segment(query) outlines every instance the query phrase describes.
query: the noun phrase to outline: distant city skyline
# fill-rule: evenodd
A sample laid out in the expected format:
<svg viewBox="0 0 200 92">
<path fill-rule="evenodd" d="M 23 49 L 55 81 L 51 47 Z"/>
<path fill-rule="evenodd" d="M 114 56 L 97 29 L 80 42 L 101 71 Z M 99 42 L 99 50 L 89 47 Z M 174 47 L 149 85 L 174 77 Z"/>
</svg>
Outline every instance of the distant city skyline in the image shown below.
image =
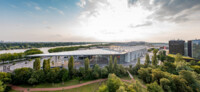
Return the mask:
<svg viewBox="0 0 200 92">
<path fill-rule="evenodd" d="M 134 41 L 157 42 L 164 42 L 166 43 L 170 40 L 174 40 L 179 39 L 187 41 L 189 40 L 200 39 L 200 0 L 0 0 L 0 40 L 6 41 L 29 42 L 123 42 Z"/>
</svg>

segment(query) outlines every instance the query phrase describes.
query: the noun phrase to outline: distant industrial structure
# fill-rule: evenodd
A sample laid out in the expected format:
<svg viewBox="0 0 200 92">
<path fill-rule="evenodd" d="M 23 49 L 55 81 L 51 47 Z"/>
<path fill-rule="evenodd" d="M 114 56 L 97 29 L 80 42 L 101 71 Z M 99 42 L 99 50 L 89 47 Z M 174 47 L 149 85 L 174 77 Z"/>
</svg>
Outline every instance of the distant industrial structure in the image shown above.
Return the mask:
<svg viewBox="0 0 200 92">
<path fill-rule="evenodd" d="M 200 40 L 189 40 L 186 44 L 184 40 L 170 40 L 169 43 L 169 53 L 171 54 L 175 54 L 180 53 L 182 55 L 191 57 L 196 59 L 200 59 Z"/>
</svg>

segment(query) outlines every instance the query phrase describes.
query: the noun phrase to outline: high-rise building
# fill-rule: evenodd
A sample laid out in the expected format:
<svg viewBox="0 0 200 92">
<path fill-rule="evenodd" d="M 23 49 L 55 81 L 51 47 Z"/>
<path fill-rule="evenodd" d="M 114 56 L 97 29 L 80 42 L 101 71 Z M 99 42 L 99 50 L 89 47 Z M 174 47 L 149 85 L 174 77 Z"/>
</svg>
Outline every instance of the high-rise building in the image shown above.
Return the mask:
<svg viewBox="0 0 200 92">
<path fill-rule="evenodd" d="M 182 55 L 185 55 L 184 51 L 185 53 L 185 41 L 183 40 L 170 40 L 169 43 L 169 53 L 172 54 L 178 54 L 178 53 Z"/>
<path fill-rule="evenodd" d="M 200 40 L 191 40 L 189 41 L 188 42 L 188 56 L 192 57 L 196 59 L 200 59 Z"/>
</svg>

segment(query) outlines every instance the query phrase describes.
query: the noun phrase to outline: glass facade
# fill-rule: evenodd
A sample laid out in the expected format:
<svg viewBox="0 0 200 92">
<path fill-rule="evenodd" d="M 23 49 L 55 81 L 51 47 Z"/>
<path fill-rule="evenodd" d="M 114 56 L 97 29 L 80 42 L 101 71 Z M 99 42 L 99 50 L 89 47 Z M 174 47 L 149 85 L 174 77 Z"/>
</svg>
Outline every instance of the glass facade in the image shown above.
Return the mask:
<svg viewBox="0 0 200 92">
<path fill-rule="evenodd" d="M 198 59 L 200 59 L 200 40 L 193 40 L 192 43 L 192 57 Z"/>
</svg>

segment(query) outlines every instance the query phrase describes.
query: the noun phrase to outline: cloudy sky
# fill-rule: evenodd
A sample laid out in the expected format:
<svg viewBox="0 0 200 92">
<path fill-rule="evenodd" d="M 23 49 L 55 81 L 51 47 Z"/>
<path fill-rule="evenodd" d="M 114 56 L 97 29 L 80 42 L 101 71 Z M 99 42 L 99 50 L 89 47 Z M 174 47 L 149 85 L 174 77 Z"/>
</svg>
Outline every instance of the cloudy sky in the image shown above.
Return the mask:
<svg viewBox="0 0 200 92">
<path fill-rule="evenodd" d="M 60 41 L 64 42 L 69 41 L 111 41 L 136 41 L 159 42 L 166 42 L 172 39 L 181 39 L 185 40 L 196 39 L 200 39 L 200 0 L 0 0 L 0 40 L 9 41 Z"/>
</svg>

